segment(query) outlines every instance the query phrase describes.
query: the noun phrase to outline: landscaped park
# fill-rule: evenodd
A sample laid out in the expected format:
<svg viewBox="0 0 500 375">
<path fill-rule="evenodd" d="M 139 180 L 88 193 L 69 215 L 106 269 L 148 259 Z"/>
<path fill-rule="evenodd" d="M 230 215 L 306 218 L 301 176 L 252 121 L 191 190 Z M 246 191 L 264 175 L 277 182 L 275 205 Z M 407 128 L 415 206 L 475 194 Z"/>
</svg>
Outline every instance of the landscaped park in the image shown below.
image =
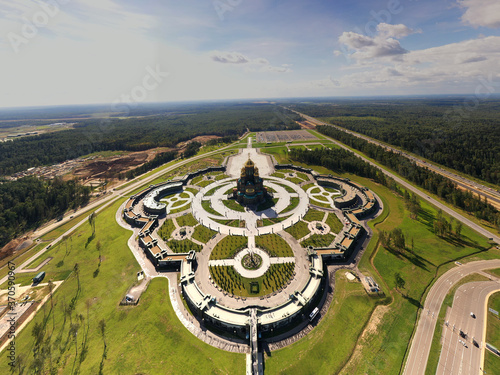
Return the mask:
<svg viewBox="0 0 500 375">
<path fill-rule="evenodd" d="M 500 253 L 484 238 L 466 226 L 456 230 L 458 222 L 425 201 L 418 200 L 418 211 L 411 207 L 404 189 L 393 190 L 368 178 L 291 160 L 289 148 L 300 147 L 313 150 L 336 147 L 330 140 L 308 129 L 311 137 L 286 144 L 270 141 L 252 132 L 228 148 L 180 162 L 160 171 L 152 180 L 120 190 L 127 197 L 118 197 L 96 210 L 91 221 L 86 213 L 41 238 L 32 248 L 46 251 L 32 260 L 16 278 L 18 285 L 27 286 L 40 269 L 46 272 L 45 281 L 57 286 L 43 286 L 31 297 L 38 311 L 22 328 L 16 339 L 18 373 L 147 374 L 242 373 L 254 363 L 267 374 L 330 374 L 401 373 L 426 293 L 438 277 L 459 263 L 498 258 Z M 267 196 L 256 202 L 242 205 L 232 194 L 249 157 L 259 169 Z M 0 373 L 10 372 L 6 349 L 0 356 Z M 134 303 L 124 303 L 124 297 L 140 288 Z M 154 202 L 144 203 L 153 190 L 163 191 Z M 498 365 L 487 355 L 486 368 L 496 369 Z M 439 353 L 439 328 L 435 331 L 435 353 Z M 438 358 L 430 356 L 428 367 L 435 370 Z M 438 227 L 445 222 L 452 229 L 439 232 Z M 375 281 L 377 288 L 370 288 L 365 278 Z M 317 306 L 319 313 L 312 319 L 308 318 Z M 256 344 L 252 341 L 253 332 L 258 332 Z M 8 286 L 4 280 L 0 290 Z M 2 268 L 0 276 L 8 275 Z"/>
</svg>

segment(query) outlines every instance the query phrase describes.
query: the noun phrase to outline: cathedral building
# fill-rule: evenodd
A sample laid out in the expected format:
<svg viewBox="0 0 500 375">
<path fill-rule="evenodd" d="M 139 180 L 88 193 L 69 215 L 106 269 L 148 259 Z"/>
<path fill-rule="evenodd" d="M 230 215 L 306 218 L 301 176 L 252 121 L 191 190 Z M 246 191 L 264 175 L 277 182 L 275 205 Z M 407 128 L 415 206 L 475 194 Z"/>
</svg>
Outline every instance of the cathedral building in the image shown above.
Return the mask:
<svg viewBox="0 0 500 375">
<path fill-rule="evenodd" d="M 266 200 L 267 194 L 267 188 L 263 186 L 263 180 L 259 175 L 259 171 L 250 157 L 241 170 L 241 175 L 237 182 L 237 187 L 233 189 L 233 198 L 237 200 L 240 204 L 247 205 L 257 204 Z"/>
</svg>

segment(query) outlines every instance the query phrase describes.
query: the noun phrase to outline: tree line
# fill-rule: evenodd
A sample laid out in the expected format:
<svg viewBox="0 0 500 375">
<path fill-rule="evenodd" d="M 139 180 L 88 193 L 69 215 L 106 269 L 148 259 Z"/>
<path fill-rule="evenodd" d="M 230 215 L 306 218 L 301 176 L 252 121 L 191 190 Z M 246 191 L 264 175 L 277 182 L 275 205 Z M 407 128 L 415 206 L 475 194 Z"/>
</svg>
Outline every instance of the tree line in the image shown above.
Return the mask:
<svg viewBox="0 0 500 375">
<path fill-rule="evenodd" d="M 496 226 L 500 231 L 500 212 L 487 202 L 487 198 L 483 199 L 478 195 L 473 194 L 472 192 L 459 189 L 455 183 L 445 177 L 417 165 L 412 161 L 401 155 L 386 150 L 379 146 L 339 130 L 330 126 L 319 126 L 318 131 L 325 135 L 332 137 L 349 146 L 362 152 L 369 157 L 386 166 L 416 185 L 438 196 L 447 202 L 469 213 L 473 214 L 479 219 L 487 221 Z"/>
<path fill-rule="evenodd" d="M 0 248 L 12 239 L 26 231 L 33 229 L 47 221 L 56 218 L 69 209 L 76 209 L 87 204 L 90 198 L 91 189 L 74 181 L 64 181 L 60 179 L 44 180 L 33 177 L 27 177 L 14 181 L 1 181 L 0 186 Z"/>
<path fill-rule="evenodd" d="M 215 105 L 209 106 L 201 106 L 198 111 L 192 109 L 186 113 L 180 112 L 152 115 L 146 117 L 121 119 L 113 118 L 102 120 L 81 120 L 73 129 L 17 139 L 7 142 L 0 143 L 0 175 L 8 175 L 33 167 L 58 163 L 100 151 L 141 151 L 159 147 L 175 147 L 178 143 L 187 141 L 199 135 L 215 135 L 223 137 L 239 137 L 249 129 L 253 131 L 298 129 L 299 125 L 294 122 L 299 116 L 277 106 L 264 104 L 247 104 Z"/>
<path fill-rule="evenodd" d="M 466 108 L 464 98 L 435 98 L 435 99 L 351 101 L 340 101 L 335 103 L 309 104 L 296 104 L 293 108 L 314 117 L 319 117 L 328 122 L 396 146 L 437 163 L 491 183 L 500 185 L 500 122 L 498 115 L 500 108 L 500 100 L 484 100 L 473 108 Z"/>
</svg>

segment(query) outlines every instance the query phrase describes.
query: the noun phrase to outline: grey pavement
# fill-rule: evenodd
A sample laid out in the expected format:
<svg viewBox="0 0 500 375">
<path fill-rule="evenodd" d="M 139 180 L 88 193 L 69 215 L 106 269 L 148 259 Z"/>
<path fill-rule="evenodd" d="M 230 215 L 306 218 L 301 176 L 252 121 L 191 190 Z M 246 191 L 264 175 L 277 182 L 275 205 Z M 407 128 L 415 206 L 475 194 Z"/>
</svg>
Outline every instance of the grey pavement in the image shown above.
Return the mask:
<svg viewBox="0 0 500 375">
<path fill-rule="evenodd" d="M 483 329 L 486 324 L 486 317 L 487 313 L 486 304 L 489 295 L 494 292 L 500 290 L 500 284 L 497 278 L 495 281 L 471 282 L 459 287 L 455 294 L 452 308 L 448 310 L 446 318 L 448 324 L 443 326 L 442 347 L 436 375 L 455 374 L 459 375 L 472 374 L 479 374 L 482 367 L 481 358 L 482 351 L 485 346 L 485 338 L 483 335 Z M 466 338 L 460 337 L 460 330 L 467 334 Z M 477 341 L 478 347 L 473 344 L 473 340 Z M 475 317 L 470 316 L 472 311 L 475 315 Z"/>
<path fill-rule="evenodd" d="M 487 269 L 496 268 L 500 267 L 500 258 L 495 260 L 477 261 L 458 266 L 448 271 L 439 278 L 434 284 L 430 290 L 425 300 L 424 306 L 421 312 L 416 331 L 412 340 L 408 357 L 405 366 L 403 374 L 410 375 L 416 375 L 425 374 L 427 363 L 438 315 L 445 297 L 454 284 L 467 275 Z"/>
</svg>

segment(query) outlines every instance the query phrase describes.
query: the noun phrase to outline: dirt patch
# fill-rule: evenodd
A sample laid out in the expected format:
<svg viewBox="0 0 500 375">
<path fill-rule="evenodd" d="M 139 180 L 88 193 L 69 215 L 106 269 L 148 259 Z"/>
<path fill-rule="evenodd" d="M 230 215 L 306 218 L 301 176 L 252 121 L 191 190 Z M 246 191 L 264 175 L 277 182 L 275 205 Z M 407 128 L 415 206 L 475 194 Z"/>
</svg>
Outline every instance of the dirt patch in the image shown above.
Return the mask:
<svg viewBox="0 0 500 375">
<path fill-rule="evenodd" d="M 302 127 L 300 128 L 307 129 L 315 129 L 316 127 L 317 126 L 313 123 L 309 121 L 305 120 L 306 121 L 297 121 L 297 123 Z"/>
<path fill-rule="evenodd" d="M 362 340 L 367 336 L 373 334 L 375 334 L 382 319 L 386 313 L 390 310 L 390 306 L 382 305 L 378 305 L 375 309 L 372 314 L 371 318 L 362 334 L 361 339 Z"/>
<path fill-rule="evenodd" d="M 378 305 L 374 310 L 367 325 L 364 330 L 359 339 L 352 356 L 349 361 L 344 367 L 339 374 L 344 374 L 349 373 L 353 370 L 352 366 L 356 366 L 357 362 L 362 360 L 364 351 L 369 349 L 365 349 L 365 345 L 369 342 L 370 336 L 376 334 L 378 328 L 385 314 L 390 310 L 390 306 L 382 305 Z"/>
<path fill-rule="evenodd" d="M 8 243 L 2 248 L 0 250 L 0 260 L 12 255 L 21 245 L 25 242 L 25 238 L 17 238 L 12 240 Z"/>
<path fill-rule="evenodd" d="M 107 180 L 118 178 L 119 173 L 123 173 L 135 168 L 151 160 L 159 153 L 171 151 L 174 149 L 162 148 L 158 148 L 145 151 L 129 153 L 125 155 L 106 157 L 97 157 L 87 162 L 82 166 L 75 169 L 69 178 L 78 178 L 88 182 L 91 179 L 109 179 Z"/>
<path fill-rule="evenodd" d="M 220 136 L 212 135 L 205 135 L 203 136 L 198 136 L 188 141 L 179 143 L 177 146 L 179 148 L 183 148 L 188 144 L 192 142 L 199 142 L 202 144 L 204 144 L 213 139 L 217 139 L 221 138 Z"/>
</svg>

